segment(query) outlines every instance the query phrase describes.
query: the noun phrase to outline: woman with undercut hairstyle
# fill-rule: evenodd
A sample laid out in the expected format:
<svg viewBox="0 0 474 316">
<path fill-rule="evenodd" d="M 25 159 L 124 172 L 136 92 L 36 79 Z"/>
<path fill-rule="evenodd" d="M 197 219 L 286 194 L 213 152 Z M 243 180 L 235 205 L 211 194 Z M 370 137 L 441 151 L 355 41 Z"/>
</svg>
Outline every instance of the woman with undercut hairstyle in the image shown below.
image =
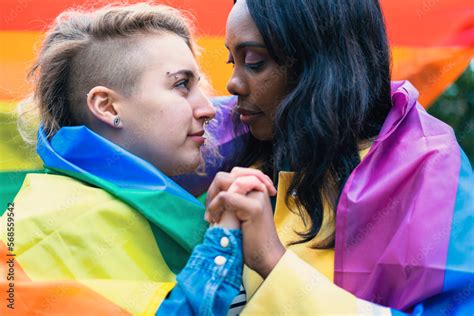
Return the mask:
<svg viewBox="0 0 474 316">
<path fill-rule="evenodd" d="M 204 93 L 200 72 L 194 54 L 195 50 L 187 20 L 179 11 L 166 6 L 141 4 L 127 6 L 108 6 L 94 10 L 70 10 L 59 15 L 47 33 L 31 74 L 34 85 L 33 105 L 39 110 L 40 124 L 37 134 L 37 151 L 46 168 L 42 174 L 28 174 L 13 203 L 1 218 L 0 248 L 2 253 L 0 285 L 3 293 L 11 293 L 11 302 L 1 304 L 0 315 L 33 315 L 154 315 L 160 307 L 160 314 L 201 315 L 225 315 L 241 290 L 242 258 L 240 224 L 231 212 L 218 225 L 209 229 L 204 219 L 204 205 L 170 178 L 199 169 L 204 154 L 209 159 L 217 158 L 212 141 L 205 131 L 205 123 L 214 118 L 216 111 Z M 271 180 L 261 174 L 254 174 L 266 184 L 247 184 L 250 176 L 235 184 L 233 191 L 244 195 L 247 190 L 262 190 L 275 194 Z M 12 269 L 4 258 L 14 258 L 14 282 L 6 273 Z"/>
</svg>

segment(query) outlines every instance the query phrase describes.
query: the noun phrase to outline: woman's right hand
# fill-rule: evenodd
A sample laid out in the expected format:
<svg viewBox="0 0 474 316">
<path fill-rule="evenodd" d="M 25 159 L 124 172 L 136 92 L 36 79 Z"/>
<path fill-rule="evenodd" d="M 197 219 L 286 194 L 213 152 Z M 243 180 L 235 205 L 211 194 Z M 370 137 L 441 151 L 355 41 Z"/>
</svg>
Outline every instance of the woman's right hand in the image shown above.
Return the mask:
<svg viewBox="0 0 474 316">
<path fill-rule="evenodd" d="M 254 175 L 248 175 L 246 176 L 242 176 L 234 180 L 228 189 L 227 192 L 240 194 L 245 195 L 253 191 L 267 192 L 266 183 L 262 182 L 259 178 Z M 215 226 L 231 229 L 241 229 L 241 223 L 233 210 L 228 210 L 223 212 L 219 222 L 216 223 Z"/>
<path fill-rule="evenodd" d="M 276 194 L 276 190 L 271 179 L 260 170 L 248 168 L 234 167 L 230 173 L 222 172 L 217 173 L 208 191 L 208 194 L 206 200 L 206 207 L 213 198 L 221 192 L 224 191 L 246 195 L 252 191 L 257 191 L 264 192 L 264 188 L 272 196 Z M 241 227 L 241 223 L 237 218 L 234 212 L 225 210 L 217 223 L 212 221 L 207 211 L 205 214 L 205 220 L 211 222 L 211 226 L 214 225 L 231 229 L 237 229 Z M 260 182 L 264 187 L 259 184 Z"/>
</svg>

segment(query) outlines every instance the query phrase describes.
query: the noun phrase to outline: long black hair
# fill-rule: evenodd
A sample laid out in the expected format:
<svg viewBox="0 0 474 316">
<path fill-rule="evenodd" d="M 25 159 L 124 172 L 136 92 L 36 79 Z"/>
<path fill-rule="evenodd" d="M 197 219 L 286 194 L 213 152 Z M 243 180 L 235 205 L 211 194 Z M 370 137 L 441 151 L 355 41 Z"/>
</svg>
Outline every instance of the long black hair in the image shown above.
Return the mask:
<svg viewBox="0 0 474 316">
<path fill-rule="evenodd" d="M 320 231 L 323 220 L 323 201 L 329 202 L 332 212 L 336 211 L 338 198 L 349 175 L 360 162 L 358 143 L 377 137 L 391 107 L 390 80 L 390 54 L 383 16 L 378 0 L 247 0 L 247 6 L 271 56 L 278 64 L 286 67 L 291 86 L 288 95 L 279 103 L 275 116 L 272 154 L 265 157 L 273 162 L 274 178 L 280 170 L 290 169 L 296 173 L 286 195 L 287 204 L 290 194 L 296 194 L 296 202 L 302 216 L 311 220 L 308 231 L 298 233 L 303 238 L 295 243 L 307 242 L 313 239 Z M 334 232 L 316 247 L 332 247 L 334 243 Z"/>
</svg>

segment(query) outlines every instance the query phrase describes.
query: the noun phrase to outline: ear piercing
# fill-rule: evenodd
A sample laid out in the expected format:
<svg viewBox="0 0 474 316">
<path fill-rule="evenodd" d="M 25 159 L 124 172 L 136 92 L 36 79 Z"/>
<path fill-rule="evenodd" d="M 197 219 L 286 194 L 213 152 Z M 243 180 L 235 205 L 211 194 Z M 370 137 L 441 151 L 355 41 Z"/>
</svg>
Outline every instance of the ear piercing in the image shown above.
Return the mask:
<svg viewBox="0 0 474 316">
<path fill-rule="evenodd" d="M 117 115 L 116 115 L 113 120 L 113 124 L 115 128 L 120 128 L 121 126 L 121 118 Z M 87 93 L 86 95 L 87 99 L 89 97 L 89 93 Z"/>
<path fill-rule="evenodd" d="M 119 116 L 117 115 L 114 117 L 113 124 L 115 128 L 120 128 L 121 126 L 121 120 Z"/>
</svg>

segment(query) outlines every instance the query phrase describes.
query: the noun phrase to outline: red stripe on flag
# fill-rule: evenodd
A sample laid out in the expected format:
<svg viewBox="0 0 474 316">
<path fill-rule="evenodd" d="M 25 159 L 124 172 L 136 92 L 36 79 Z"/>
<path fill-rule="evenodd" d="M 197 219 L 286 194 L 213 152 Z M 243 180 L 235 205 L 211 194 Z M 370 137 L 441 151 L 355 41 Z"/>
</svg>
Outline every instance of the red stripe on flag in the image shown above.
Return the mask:
<svg viewBox="0 0 474 316">
<path fill-rule="evenodd" d="M 44 30 L 54 19 L 58 14 L 67 9 L 77 7 L 91 8 L 100 6 L 109 3 L 105 1 L 68 0 L 1 0 L 0 5 L 0 12 L 2 12 L 2 19 L 0 19 L 0 30 L 7 31 L 33 31 Z M 229 0 L 166 0 L 164 1 L 154 1 L 157 3 L 167 4 L 176 8 L 183 9 L 189 12 L 196 17 L 197 34 L 205 35 L 220 36 L 225 34 L 225 22 L 228 14 L 232 6 L 233 1 Z M 129 0 L 130 3 L 141 2 L 138 0 Z"/>
<path fill-rule="evenodd" d="M 381 2 L 386 21 L 388 34 L 392 45 L 417 47 L 440 46 L 455 46 L 459 45 L 474 46 L 474 0 L 381 0 Z"/>
</svg>

